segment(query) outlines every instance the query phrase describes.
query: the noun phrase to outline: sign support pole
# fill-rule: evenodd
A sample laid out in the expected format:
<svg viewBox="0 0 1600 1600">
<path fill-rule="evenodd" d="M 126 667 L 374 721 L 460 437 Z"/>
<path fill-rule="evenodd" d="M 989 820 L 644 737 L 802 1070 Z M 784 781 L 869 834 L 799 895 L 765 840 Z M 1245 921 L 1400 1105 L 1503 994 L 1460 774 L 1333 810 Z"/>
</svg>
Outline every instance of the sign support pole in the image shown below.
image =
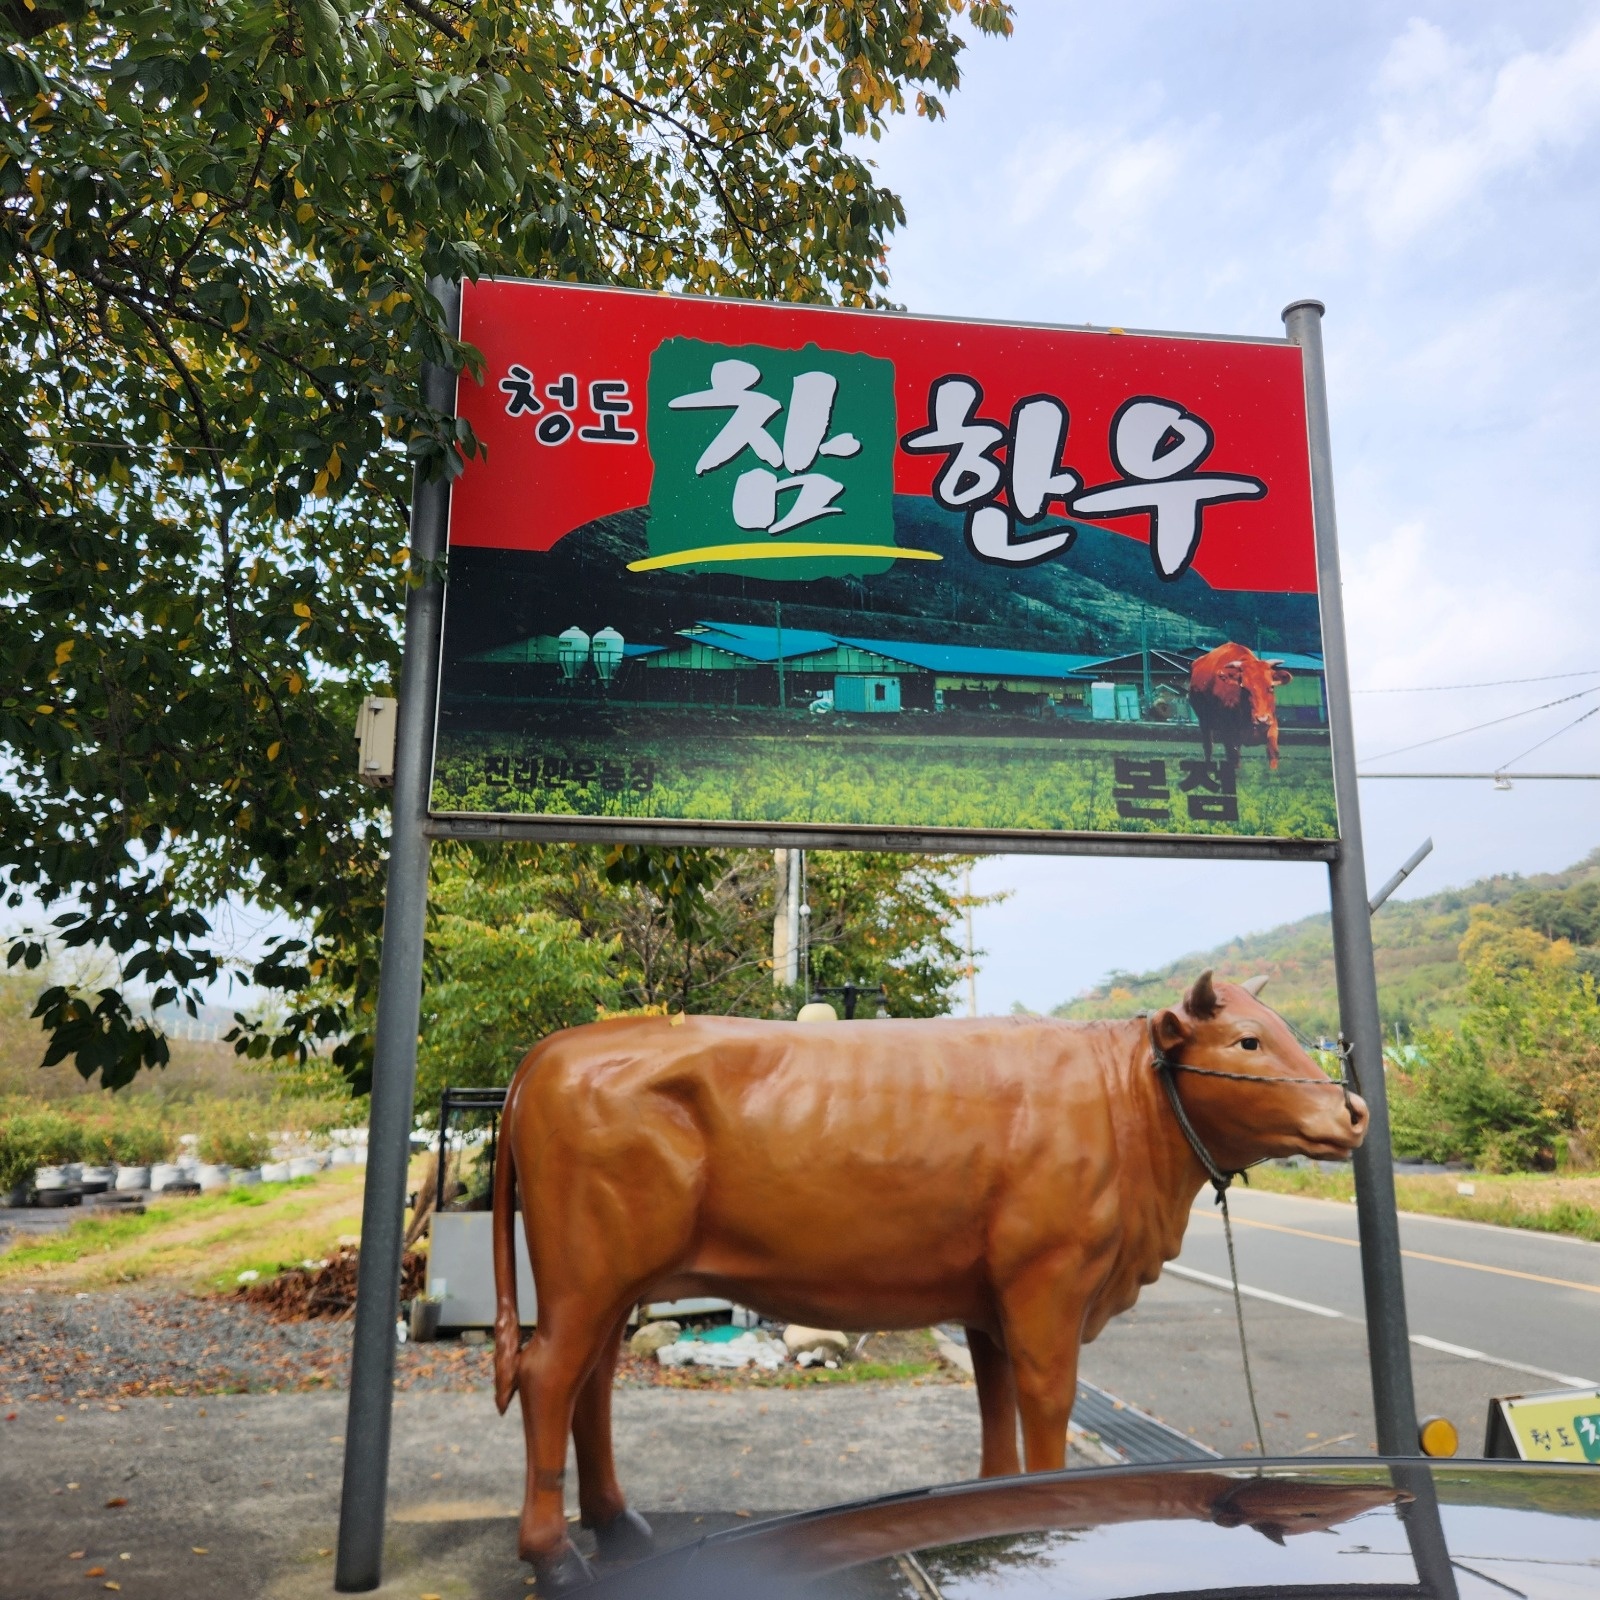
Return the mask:
<svg viewBox="0 0 1600 1600">
<path fill-rule="evenodd" d="M 422 580 L 408 590 L 400 687 L 392 821 L 377 1007 L 369 1136 L 335 1582 L 341 1592 L 374 1590 L 381 1578 L 400 1278 L 417 1055 L 430 846 L 426 831 L 444 600 L 439 566 L 445 550 L 450 492 L 448 479 L 428 481 L 417 472 L 410 516 L 411 572 Z M 456 373 L 429 363 L 422 367 L 423 401 L 440 413 L 454 411 Z M 460 285 L 431 278 L 427 289 L 444 308 L 450 335 L 459 334 Z"/>
<path fill-rule="evenodd" d="M 1322 615 L 1326 689 L 1341 840 L 1340 855 L 1329 864 L 1333 940 L 1342 1031 L 1371 1117 L 1366 1139 L 1354 1158 L 1361 1259 L 1378 1449 L 1385 1456 L 1418 1455 L 1417 1423 L 1394 1184 L 1381 1030 L 1361 827 L 1331 461 L 1331 444 L 1321 326 L 1325 306 L 1316 300 L 1300 300 L 1282 312 L 1288 336 L 1303 352 L 1314 515 Z"/>
</svg>

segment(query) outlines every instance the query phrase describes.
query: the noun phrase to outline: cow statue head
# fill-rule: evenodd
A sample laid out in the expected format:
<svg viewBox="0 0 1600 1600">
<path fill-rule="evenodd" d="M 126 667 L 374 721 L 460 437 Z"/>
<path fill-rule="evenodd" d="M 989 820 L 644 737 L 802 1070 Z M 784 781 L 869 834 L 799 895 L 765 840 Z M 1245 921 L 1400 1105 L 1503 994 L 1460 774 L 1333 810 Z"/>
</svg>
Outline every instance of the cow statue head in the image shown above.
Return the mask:
<svg viewBox="0 0 1600 1600">
<path fill-rule="evenodd" d="M 1265 978 L 1245 984 L 1215 981 L 1208 970 L 1197 979 L 1178 1007 L 1161 1011 L 1151 1020 L 1154 1038 L 1171 1061 L 1188 1070 L 1176 1073 L 1182 1104 L 1201 1139 L 1223 1170 L 1237 1171 L 1262 1160 L 1298 1154 L 1321 1159 L 1344 1158 L 1362 1144 L 1368 1121 L 1368 1107 L 1358 1094 L 1345 1094 L 1306 1053 L 1282 1019 L 1256 998 Z"/>
</svg>

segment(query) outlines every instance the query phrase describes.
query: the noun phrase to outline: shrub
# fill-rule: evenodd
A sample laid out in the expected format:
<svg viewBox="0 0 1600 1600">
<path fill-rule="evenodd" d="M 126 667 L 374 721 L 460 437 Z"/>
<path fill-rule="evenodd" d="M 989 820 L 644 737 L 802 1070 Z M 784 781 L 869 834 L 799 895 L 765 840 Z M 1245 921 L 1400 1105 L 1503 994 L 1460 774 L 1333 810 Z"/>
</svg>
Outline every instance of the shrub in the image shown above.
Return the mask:
<svg viewBox="0 0 1600 1600">
<path fill-rule="evenodd" d="M 23 1113 L 10 1113 L 0 1119 L 0 1191 L 6 1193 L 31 1179 L 35 1169 L 42 1163 L 35 1119 Z"/>
<path fill-rule="evenodd" d="M 1459 951 L 1468 971 L 1468 1005 L 1457 1030 L 1430 1029 L 1418 1037 L 1422 1060 L 1414 1070 L 1395 1073 L 1392 1090 L 1394 1145 L 1398 1155 L 1430 1160 L 1465 1160 L 1492 1171 L 1551 1170 L 1563 1150 L 1586 1149 L 1600 1125 L 1600 999 L 1593 976 L 1579 969 L 1569 943 L 1549 940 L 1488 907 L 1476 907 Z"/>
<path fill-rule="evenodd" d="M 111 1164 L 145 1166 L 168 1159 L 176 1143 L 175 1131 L 157 1108 L 148 1104 L 121 1102 L 77 1118 L 81 1131 L 82 1159 L 97 1165 Z"/>
<path fill-rule="evenodd" d="M 82 1127 L 71 1118 L 49 1107 L 26 1107 L 10 1111 L 0 1121 L 0 1191 L 7 1191 L 29 1181 L 37 1167 L 60 1164 L 81 1159 L 83 1144 Z"/>
<path fill-rule="evenodd" d="M 110 1157 L 117 1165 L 146 1166 L 169 1160 L 176 1147 L 176 1133 L 173 1127 L 152 1109 L 122 1115 L 111 1127 L 108 1142 Z"/>
<path fill-rule="evenodd" d="M 270 1153 L 270 1138 L 261 1121 L 261 1113 L 253 1109 L 245 1110 L 229 1105 L 218 1105 L 209 1110 L 199 1138 L 197 1153 L 202 1161 L 242 1168 L 259 1166 Z"/>
</svg>

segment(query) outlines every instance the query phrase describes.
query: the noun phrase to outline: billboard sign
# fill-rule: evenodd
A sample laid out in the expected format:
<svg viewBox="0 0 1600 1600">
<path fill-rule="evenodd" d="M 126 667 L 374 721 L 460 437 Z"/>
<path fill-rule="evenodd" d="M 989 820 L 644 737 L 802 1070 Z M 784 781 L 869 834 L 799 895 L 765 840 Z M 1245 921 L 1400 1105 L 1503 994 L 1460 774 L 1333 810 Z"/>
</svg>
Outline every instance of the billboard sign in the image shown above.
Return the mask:
<svg viewBox="0 0 1600 1600">
<path fill-rule="evenodd" d="M 546 819 L 550 832 L 582 833 L 593 822 L 926 835 L 953 843 L 1142 835 L 1203 853 L 1229 840 L 1328 842 L 1337 838 L 1319 612 L 1301 351 L 1290 343 L 986 324 L 508 281 L 463 285 L 461 336 L 484 354 L 482 378 L 461 377 L 457 405 L 487 449 L 454 483 L 432 808 L 435 816 Z"/>
</svg>

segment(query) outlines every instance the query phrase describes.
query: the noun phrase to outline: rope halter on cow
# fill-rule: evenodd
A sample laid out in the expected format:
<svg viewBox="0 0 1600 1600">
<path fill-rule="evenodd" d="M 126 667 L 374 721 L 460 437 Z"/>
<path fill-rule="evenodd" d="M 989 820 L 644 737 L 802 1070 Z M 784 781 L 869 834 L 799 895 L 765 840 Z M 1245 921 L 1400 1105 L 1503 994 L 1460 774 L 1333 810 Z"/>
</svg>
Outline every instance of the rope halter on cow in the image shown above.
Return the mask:
<svg viewBox="0 0 1600 1600">
<path fill-rule="evenodd" d="M 1323 1085 L 1341 1090 L 1349 1107 L 1353 1073 L 1349 1052 L 1341 1039 L 1342 1080 L 1335 1080 L 1321 1074 L 1314 1077 L 1291 1077 L 1235 1072 L 1194 1066 L 1172 1059 L 1162 1047 L 1152 1017 L 1147 1019 L 1153 1070 L 1157 1073 L 1179 1128 L 1214 1189 L 1216 1202 L 1222 1213 L 1245 1379 L 1251 1412 L 1261 1456 L 1265 1458 L 1266 1448 L 1250 1363 L 1227 1192 L 1236 1177 L 1248 1178 L 1245 1168 L 1224 1172 L 1191 1123 L 1178 1092 L 1176 1076 L 1180 1071 L 1199 1076 L 1267 1085 Z M 1315 1047 L 1287 1022 L 1296 1039 L 1308 1050 Z"/>
<path fill-rule="evenodd" d="M 1182 1072 L 1197 1076 L 1252 1083 L 1261 1086 L 1286 1085 L 1317 1085 L 1340 1089 L 1349 1105 L 1352 1082 L 1348 1052 L 1341 1046 L 1344 1077 L 1338 1081 L 1325 1075 L 1288 1077 L 1275 1075 L 1235 1072 L 1196 1066 L 1172 1059 L 1163 1048 L 1156 1034 L 1154 1018 L 1149 1018 L 1148 1023 L 1153 1069 L 1158 1073 L 1178 1126 L 1216 1191 L 1219 1203 L 1235 1178 L 1242 1177 L 1248 1182 L 1245 1168 L 1225 1173 L 1212 1156 L 1194 1128 L 1182 1104 L 1176 1085 L 1176 1074 Z M 1298 1041 L 1308 1049 L 1315 1047 L 1291 1027 Z"/>
</svg>

